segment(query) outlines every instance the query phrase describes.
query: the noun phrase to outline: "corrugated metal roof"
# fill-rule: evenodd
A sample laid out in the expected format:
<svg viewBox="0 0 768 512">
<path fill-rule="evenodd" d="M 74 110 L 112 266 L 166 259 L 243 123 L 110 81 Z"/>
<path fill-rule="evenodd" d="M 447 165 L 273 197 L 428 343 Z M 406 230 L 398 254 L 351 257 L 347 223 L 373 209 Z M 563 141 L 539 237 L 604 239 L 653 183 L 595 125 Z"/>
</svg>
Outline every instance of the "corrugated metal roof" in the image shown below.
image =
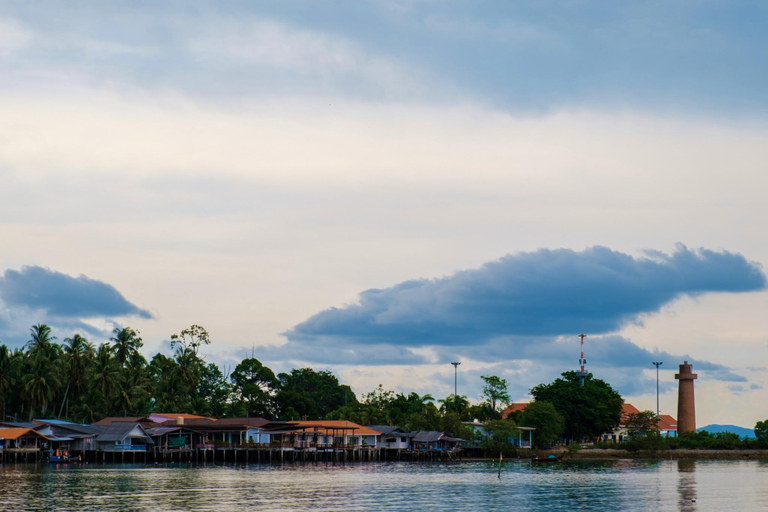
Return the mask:
<svg viewBox="0 0 768 512">
<path fill-rule="evenodd" d="M 97 437 L 97 442 L 111 442 L 122 441 L 129 437 L 141 437 L 146 439 L 147 443 L 154 444 L 154 442 L 144 428 L 137 422 L 113 422 L 106 430 Z M 144 435 L 139 436 L 131 436 L 131 433 L 137 426 Z"/>
<path fill-rule="evenodd" d="M 418 443 L 425 443 L 434 442 L 440 440 L 440 438 L 444 436 L 444 433 L 439 431 L 417 431 L 413 438 L 413 442 Z"/>
</svg>

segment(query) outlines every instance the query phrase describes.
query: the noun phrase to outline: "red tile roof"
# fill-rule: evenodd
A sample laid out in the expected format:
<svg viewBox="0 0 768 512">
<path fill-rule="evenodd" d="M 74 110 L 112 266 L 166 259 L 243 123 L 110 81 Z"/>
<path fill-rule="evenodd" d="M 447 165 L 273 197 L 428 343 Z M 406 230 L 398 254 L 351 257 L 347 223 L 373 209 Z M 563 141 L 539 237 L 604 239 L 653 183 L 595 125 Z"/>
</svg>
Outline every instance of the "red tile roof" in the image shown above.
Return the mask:
<svg viewBox="0 0 768 512">
<path fill-rule="evenodd" d="M 622 404 L 622 414 L 623 416 L 627 416 L 630 414 L 637 414 L 641 412 L 641 411 L 631 404 L 627 403 L 623 403 L 625 404 Z"/>
<path fill-rule="evenodd" d="M 516 412 L 521 412 L 527 407 L 528 403 L 511 403 L 502 413 L 502 418 L 506 419 L 511 413 Z"/>
<path fill-rule="evenodd" d="M 663 415 L 659 415 L 659 426 L 661 430 L 672 430 L 677 431 L 677 421 L 671 415 L 667 415 L 661 414 Z"/>
</svg>

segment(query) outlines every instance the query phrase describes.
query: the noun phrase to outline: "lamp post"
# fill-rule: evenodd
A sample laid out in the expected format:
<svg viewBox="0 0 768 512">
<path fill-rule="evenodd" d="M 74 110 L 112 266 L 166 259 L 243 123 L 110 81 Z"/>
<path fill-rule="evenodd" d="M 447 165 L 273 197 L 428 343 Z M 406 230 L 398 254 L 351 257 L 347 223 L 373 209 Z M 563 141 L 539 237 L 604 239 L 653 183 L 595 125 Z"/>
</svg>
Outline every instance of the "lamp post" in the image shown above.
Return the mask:
<svg viewBox="0 0 768 512">
<path fill-rule="evenodd" d="M 457 396 L 457 369 L 461 362 L 451 362 L 455 369 L 455 385 L 454 396 L 454 400 L 456 400 Z"/>
<path fill-rule="evenodd" d="M 659 428 L 659 418 L 660 414 L 659 401 L 659 366 L 664 363 L 660 361 L 655 361 L 651 363 L 656 366 L 657 374 L 657 388 L 656 392 L 657 404 L 657 431 Z"/>
</svg>

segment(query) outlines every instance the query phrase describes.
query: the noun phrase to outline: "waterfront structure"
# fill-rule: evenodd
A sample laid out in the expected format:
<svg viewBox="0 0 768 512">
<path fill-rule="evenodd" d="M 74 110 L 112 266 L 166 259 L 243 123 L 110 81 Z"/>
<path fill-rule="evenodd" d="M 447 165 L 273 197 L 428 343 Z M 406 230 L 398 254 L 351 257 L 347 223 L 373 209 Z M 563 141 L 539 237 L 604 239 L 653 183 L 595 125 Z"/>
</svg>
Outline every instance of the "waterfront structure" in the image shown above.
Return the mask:
<svg viewBox="0 0 768 512">
<path fill-rule="evenodd" d="M 458 448 L 465 440 L 452 437 L 441 431 L 415 431 L 412 440 L 412 449 L 416 451 L 452 451 Z"/>
<path fill-rule="evenodd" d="M 147 445 L 154 445 L 154 441 L 149 434 L 139 422 L 113 422 L 100 434 L 96 438 L 98 449 L 103 452 L 120 451 L 147 451 Z"/>
<path fill-rule="evenodd" d="M 376 437 L 376 447 L 383 449 L 406 450 L 410 448 L 410 441 L 414 434 L 405 431 L 398 427 L 395 427 L 383 425 L 373 425 L 366 427 L 380 434 Z"/>
<path fill-rule="evenodd" d="M 694 389 L 694 381 L 698 376 L 692 372 L 692 365 L 686 361 L 679 365 L 679 373 L 674 376 L 679 381 L 678 396 L 678 417 L 677 430 L 679 433 L 692 432 L 696 432 Z"/>
<path fill-rule="evenodd" d="M 671 437 L 677 437 L 677 420 L 670 415 L 665 415 L 663 414 L 658 416 L 658 427 L 660 432 L 662 436 Z"/>
</svg>

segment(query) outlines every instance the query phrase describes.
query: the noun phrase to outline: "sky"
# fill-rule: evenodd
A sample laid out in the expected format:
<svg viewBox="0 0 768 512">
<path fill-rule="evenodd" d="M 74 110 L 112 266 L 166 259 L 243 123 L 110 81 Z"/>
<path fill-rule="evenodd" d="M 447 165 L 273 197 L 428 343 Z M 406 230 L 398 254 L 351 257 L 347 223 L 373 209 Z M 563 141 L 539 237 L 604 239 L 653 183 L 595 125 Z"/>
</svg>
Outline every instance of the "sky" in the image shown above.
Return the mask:
<svg viewBox="0 0 768 512">
<path fill-rule="evenodd" d="M 197 323 L 212 334 L 204 357 L 227 369 L 253 355 L 278 372 L 306 366 L 333 371 L 359 394 L 377 387 L 444 397 L 454 391 L 454 361 L 458 361 L 458 392 L 479 401 L 483 374 L 506 378 L 513 401 L 527 401 L 529 388 L 578 367 L 580 333 L 585 333 L 586 368 L 642 410 L 656 407 L 656 361 L 663 361 L 659 375 L 661 412 L 676 415 L 676 369 L 685 359 L 694 364 L 698 422 L 751 426 L 768 416 L 768 318 L 766 217 L 768 109 L 768 5 L 743 1 L 594 1 L 372 0 L 282 2 L 3 2 L 0 12 L 0 341 L 22 347 L 34 323 L 49 323 L 60 340 L 78 331 L 98 344 L 118 325 L 140 330 L 147 355 L 168 351 L 169 336 Z"/>
</svg>

